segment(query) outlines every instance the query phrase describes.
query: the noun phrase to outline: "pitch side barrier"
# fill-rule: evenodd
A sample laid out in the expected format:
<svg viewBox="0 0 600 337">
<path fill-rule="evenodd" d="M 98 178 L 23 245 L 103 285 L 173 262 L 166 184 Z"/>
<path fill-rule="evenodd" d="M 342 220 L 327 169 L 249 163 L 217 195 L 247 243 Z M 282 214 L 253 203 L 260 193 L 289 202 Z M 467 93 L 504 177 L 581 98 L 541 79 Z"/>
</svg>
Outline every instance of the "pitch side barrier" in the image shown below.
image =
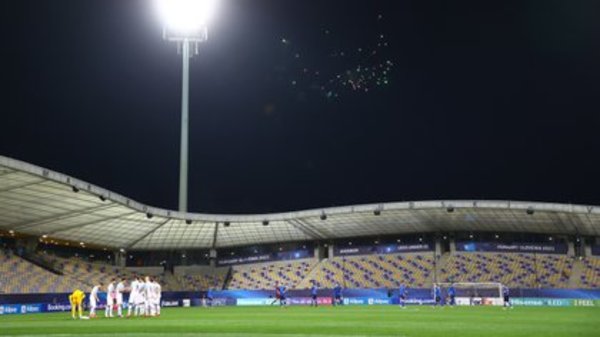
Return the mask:
<svg viewBox="0 0 600 337">
<path fill-rule="evenodd" d="M 600 307 L 600 290 L 582 289 L 511 289 L 512 303 L 517 306 L 593 306 Z M 69 311 L 68 293 L 50 293 L 46 294 L 0 294 L 0 315 L 57 312 Z M 226 290 L 224 291 L 213 291 L 213 306 L 263 306 L 272 305 L 274 298 L 274 290 Z M 397 290 L 383 289 L 343 289 L 343 305 L 399 305 Z M 194 307 L 207 305 L 205 298 L 206 292 L 162 292 L 162 307 Z M 418 288 L 409 288 L 406 304 L 413 305 L 428 305 L 433 303 L 430 289 Z M 309 305 L 311 298 L 309 290 L 290 290 L 288 294 L 288 304 L 293 305 Z M 321 289 L 318 294 L 318 304 L 323 305 L 332 305 L 333 290 Z M 100 293 L 100 302 L 99 309 L 103 308 L 106 297 L 105 293 Z M 128 297 L 126 293 L 123 302 L 127 303 Z M 87 294 L 85 303 L 87 307 L 89 294 Z"/>
</svg>

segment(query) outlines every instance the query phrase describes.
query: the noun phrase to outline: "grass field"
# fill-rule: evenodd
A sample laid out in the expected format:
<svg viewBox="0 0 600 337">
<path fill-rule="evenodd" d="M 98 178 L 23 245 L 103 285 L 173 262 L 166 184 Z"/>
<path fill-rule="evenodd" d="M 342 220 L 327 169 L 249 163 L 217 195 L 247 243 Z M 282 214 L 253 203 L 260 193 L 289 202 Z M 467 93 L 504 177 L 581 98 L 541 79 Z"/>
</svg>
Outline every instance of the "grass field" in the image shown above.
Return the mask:
<svg viewBox="0 0 600 337">
<path fill-rule="evenodd" d="M 224 337 L 247 336 L 370 336 L 423 337 L 432 336 L 459 337 L 534 336 L 553 337 L 600 336 L 600 308 L 569 307 L 563 308 L 546 308 L 520 307 L 506 311 L 496 307 L 460 307 L 452 308 L 410 307 L 403 310 L 397 307 L 388 306 L 354 307 L 292 307 L 285 309 L 274 307 L 221 307 L 209 309 L 201 308 L 181 308 L 165 309 L 159 318 L 72 320 L 69 313 L 64 313 L 0 316 L 0 335 L 5 336 L 143 336 L 147 337 L 160 336 L 215 336 Z"/>
</svg>

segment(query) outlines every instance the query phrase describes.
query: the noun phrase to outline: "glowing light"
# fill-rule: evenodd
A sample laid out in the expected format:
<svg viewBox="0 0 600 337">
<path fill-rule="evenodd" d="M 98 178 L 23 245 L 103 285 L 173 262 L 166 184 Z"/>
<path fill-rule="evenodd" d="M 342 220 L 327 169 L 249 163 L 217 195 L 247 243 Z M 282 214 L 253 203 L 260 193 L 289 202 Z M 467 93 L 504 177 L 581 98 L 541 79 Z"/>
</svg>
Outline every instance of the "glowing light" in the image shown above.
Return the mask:
<svg viewBox="0 0 600 337">
<path fill-rule="evenodd" d="M 217 9 L 218 0 L 155 0 L 157 10 L 166 27 L 177 32 L 184 33 L 197 31 L 207 25 Z"/>
</svg>

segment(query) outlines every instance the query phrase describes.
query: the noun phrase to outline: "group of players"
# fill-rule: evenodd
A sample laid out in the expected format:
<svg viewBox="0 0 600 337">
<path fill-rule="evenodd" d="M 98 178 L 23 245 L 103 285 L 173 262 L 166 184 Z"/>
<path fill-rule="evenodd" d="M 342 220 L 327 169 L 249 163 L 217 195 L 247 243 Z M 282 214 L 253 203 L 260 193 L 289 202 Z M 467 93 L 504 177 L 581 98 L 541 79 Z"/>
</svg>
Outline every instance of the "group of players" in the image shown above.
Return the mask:
<svg viewBox="0 0 600 337">
<path fill-rule="evenodd" d="M 456 305 L 456 289 L 453 284 L 449 286 L 446 291 L 446 298 L 442 298 L 442 291 L 439 284 L 433 284 L 432 295 L 434 302 L 434 306 L 441 306 L 445 305 L 454 306 Z M 275 298 L 271 304 L 272 305 L 279 302 L 280 306 L 286 307 L 288 305 L 287 298 L 287 287 L 276 282 L 275 287 Z M 408 297 L 408 288 L 403 284 L 401 284 L 398 290 L 399 307 L 406 308 L 406 301 Z M 336 284 L 333 290 L 332 303 L 334 305 L 343 305 L 342 290 L 340 284 Z M 318 306 L 318 286 L 314 279 L 311 283 L 310 293 L 311 297 L 310 306 Z M 512 305 L 510 301 L 510 292 L 508 287 L 502 286 L 503 304 L 504 308 L 512 308 Z"/>
<path fill-rule="evenodd" d="M 115 317 L 114 313 L 116 310 L 116 317 L 123 317 L 124 297 L 124 293 L 129 293 L 129 297 L 127 305 L 127 317 L 138 316 L 143 316 L 147 317 L 160 316 L 161 308 L 161 299 L 162 289 L 160 284 L 154 279 L 148 276 L 144 278 L 135 276 L 128 285 L 127 280 L 124 278 L 117 282 L 117 279 L 112 279 L 106 287 L 106 301 L 104 317 L 109 318 Z M 69 297 L 72 319 L 89 317 L 83 315 L 83 304 L 85 297 L 85 293 L 77 288 Z M 102 290 L 103 284 L 99 283 L 91 289 L 89 301 L 89 307 L 90 309 L 89 318 L 97 318 L 96 309 L 101 305 L 99 294 Z"/>
<path fill-rule="evenodd" d="M 284 285 L 277 282 L 275 284 L 275 297 L 271 304 L 272 305 L 278 302 L 283 307 L 287 307 L 289 304 L 287 300 L 287 294 L 288 288 Z M 316 307 L 318 306 L 318 291 L 319 289 L 316 281 L 312 280 L 311 282 L 310 295 L 310 305 Z M 332 303 L 334 306 L 343 304 L 342 292 L 342 288 L 340 284 L 336 284 L 333 290 Z"/>
<path fill-rule="evenodd" d="M 123 293 L 129 292 L 127 317 L 136 316 L 160 316 L 161 285 L 150 277 L 143 278 L 135 277 L 128 285 L 125 278 L 118 282 L 114 278 L 106 287 L 107 298 L 105 309 L 105 317 L 110 318 L 114 317 L 114 310 L 117 310 L 117 317 L 123 317 Z M 433 284 L 432 295 L 434 302 L 434 306 L 441 306 L 445 305 L 456 306 L 456 290 L 453 284 L 446 289 L 446 296 L 443 300 L 440 284 Z M 72 316 L 75 320 L 76 308 L 79 313 L 79 318 L 83 318 L 82 313 L 83 301 L 86 295 L 80 290 L 75 290 L 69 297 L 72 309 Z M 288 288 L 276 281 L 275 288 L 275 297 L 271 304 L 272 305 L 278 302 L 280 306 L 285 307 L 289 305 L 287 297 Z M 101 303 L 98 295 L 103 285 L 99 284 L 92 288 L 89 301 L 90 313 L 89 318 L 95 318 L 97 306 Z M 343 304 L 342 289 L 339 283 L 333 288 L 332 302 L 334 306 Z M 399 307 L 405 308 L 408 295 L 408 288 L 402 283 L 398 290 Z M 311 299 L 310 305 L 317 307 L 319 287 L 313 279 L 310 290 Z M 503 303 L 504 307 L 512 308 L 508 287 L 502 287 Z M 205 305 L 212 306 L 213 297 L 210 288 L 206 295 Z"/>
</svg>

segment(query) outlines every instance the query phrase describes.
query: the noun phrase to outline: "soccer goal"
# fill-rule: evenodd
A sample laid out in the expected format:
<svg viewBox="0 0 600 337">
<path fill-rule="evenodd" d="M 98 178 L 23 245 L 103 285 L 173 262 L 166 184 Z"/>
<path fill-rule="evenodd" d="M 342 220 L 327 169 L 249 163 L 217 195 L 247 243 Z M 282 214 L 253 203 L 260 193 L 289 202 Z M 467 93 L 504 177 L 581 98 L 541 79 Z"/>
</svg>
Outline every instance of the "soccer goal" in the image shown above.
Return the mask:
<svg viewBox="0 0 600 337">
<path fill-rule="evenodd" d="M 502 294 L 503 286 L 501 283 L 491 282 L 477 282 L 473 283 L 465 282 L 458 282 L 454 283 L 439 283 L 443 294 L 446 298 L 446 302 L 450 302 L 447 300 L 448 294 L 448 289 L 453 286 L 455 290 L 455 300 L 457 305 L 495 305 L 499 306 L 503 305 L 503 298 Z"/>
</svg>

